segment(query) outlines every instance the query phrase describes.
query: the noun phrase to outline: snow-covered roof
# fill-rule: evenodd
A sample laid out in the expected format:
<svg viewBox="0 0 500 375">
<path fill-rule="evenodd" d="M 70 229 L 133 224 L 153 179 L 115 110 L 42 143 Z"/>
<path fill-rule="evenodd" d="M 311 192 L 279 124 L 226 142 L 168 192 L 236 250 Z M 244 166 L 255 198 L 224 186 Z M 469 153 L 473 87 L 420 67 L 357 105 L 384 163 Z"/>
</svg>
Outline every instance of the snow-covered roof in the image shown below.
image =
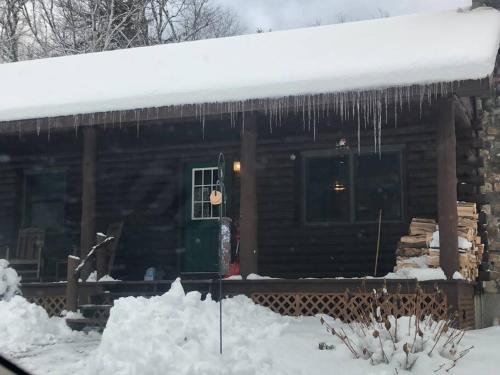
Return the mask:
<svg viewBox="0 0 500 375">
<path fill-rule="evenodd" d="M 173 105 L 234 101 L 308 94 L 331 93 L 420 84 L 485 78 L 492 73 L 499 45 L 500 27 L 500 12 L 489 8 L 481 8 L 471 11 L 453 11 L 397 17 L 284 31 L 131 49 L 36 60 L 0 65 L 0 121 L 15 120 Z"/>
</svg>

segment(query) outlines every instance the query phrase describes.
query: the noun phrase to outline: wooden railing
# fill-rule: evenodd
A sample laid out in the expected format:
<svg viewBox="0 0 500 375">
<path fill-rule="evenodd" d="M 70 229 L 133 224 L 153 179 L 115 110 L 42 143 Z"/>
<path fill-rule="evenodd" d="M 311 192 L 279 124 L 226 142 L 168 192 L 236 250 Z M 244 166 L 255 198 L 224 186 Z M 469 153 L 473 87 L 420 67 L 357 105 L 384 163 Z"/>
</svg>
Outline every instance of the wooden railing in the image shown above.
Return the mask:
<svg viewBox="0 0 500 375">
<path fill-rule="evenodd" d="M 114 241 L 115 237 L 106 237 L 106 238 L 91 248 L 83 260 L 78 257 L 72 255 L 68 256 L 67 271 L 66 298 L 66 311 L 76 311 L 78 308 L 78 281 L 84 269 L 90 265 L 90 261 L 97 256 L 98 252 L 106 250 L 108 244 Z M 97 281 L 102 275 L 97 275 Z"/>
</svg>

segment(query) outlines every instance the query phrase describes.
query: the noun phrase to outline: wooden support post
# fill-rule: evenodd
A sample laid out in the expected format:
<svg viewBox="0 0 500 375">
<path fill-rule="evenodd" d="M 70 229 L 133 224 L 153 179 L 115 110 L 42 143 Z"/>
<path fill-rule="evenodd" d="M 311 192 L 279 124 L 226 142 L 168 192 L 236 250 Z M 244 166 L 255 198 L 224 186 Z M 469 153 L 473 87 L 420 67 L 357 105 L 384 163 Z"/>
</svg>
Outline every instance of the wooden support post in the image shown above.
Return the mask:
<svg viewBox="0 0 500 375">
<path fill-rule="evenodd" d="M 82 204 L 81 227 L 80 250 L 80 258 L 84 260 L 87 254 L 95 243 L 96 230 L 95 225 L 96 186 L 96 135 L 94 127 L 88 127 L 83 129 L 83 152 L 82 175 Z M 92 268 L 89 263 L 82 272 L 82 279 L 86 280 Z M 98 264 L 104 260 L 97 260 Z M 106 255 L 101 252 L 101 257 Z"/>
<path fill-rule="evenodd" d="M 241 185 L 240 198 L 240 271 L 243 277 L 247 276 L 251 273 L 257 273 L 258 269 L 257 218 L 257 203 L 256 180 L 256 154 L 257 132 L 257 123 L 258 119 L 256 114 L 245 114 L 245 125 L 241 137 L 241 158 L 240 185 Z"/>
<path fill-rule="evenodd" d="M 67 264 L 67 274 L 66 297 L 66 310 L 69 311 L 76 312 L 78 305 L 78 280 L 75 271 L 80 262 L 78 258 L 73 256 L 69 256 Z"/>
<path fill-rule="evenodd" d="M 454 107 L 455 103 L 453 98 L 441 98 L 437 104 L 437 158 L 438 166 L 437 170 L 438 202 L 438 218 L 440 238 L 440 265 L 448 279 L 452 279 L 454 272 L 458 270 L 459 266 L 458 253 L 458 238 L 457 227 L 458 223 L 457 206 L 457 188 L 456 155 L 455 114 Z"/>
<path fill-rule="evenodd" d="M 99 280 L 108 273 L 107 255 L 108 247 L 104 246 L 99 248 L 96 251 L 96 264 L 97 280 Z M 95 244 L 98 244 L 107 238 L 104 236 L 96 235 Z"/>
</svg>

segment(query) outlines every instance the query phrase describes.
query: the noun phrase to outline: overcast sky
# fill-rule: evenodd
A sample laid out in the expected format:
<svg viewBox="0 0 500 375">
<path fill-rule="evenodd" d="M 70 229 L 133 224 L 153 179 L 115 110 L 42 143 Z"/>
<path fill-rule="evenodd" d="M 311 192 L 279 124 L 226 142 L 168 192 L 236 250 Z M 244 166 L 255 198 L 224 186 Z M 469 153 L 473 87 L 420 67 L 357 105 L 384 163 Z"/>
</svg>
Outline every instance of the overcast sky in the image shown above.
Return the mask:
<svg viewBox="0 0 500 375">
<path fill-rule="evenodd" d="M 247 32 L 254 32 L 257 28 L 277 30 L 301 27 L 314 25 L 319 23 L 324 24 L 337 23 L 340 17 L 349 20 L 365 19 L 377 17 L 382 13 L 392 16 L 396 15 L 443 10 L 469 6 L 472 0 L 214 0 L 218 3 L 232 8 L 236 11 L 245 27 Z"/>
</svg>

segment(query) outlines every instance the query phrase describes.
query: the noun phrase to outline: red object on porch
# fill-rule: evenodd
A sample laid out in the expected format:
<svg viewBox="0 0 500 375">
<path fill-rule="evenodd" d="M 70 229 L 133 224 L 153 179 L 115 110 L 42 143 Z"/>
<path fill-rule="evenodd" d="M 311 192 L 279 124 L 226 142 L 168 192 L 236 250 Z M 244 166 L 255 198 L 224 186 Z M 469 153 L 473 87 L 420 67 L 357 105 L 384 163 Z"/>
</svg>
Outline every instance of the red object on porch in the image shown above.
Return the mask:
<svg viewBox="0 0 500 375">
<path fill-rule="evenodd" d="M 237 275 L 241 274 L 240 273 L 240 266 L 239 262 L 234 262 L 236 263 L 230 263 L 229 268 L 228 275 L 227 273 L 226 277 Z"/>
<path fill-rule="evenodd" d="M 230 263 L 228 273 L 224 276 L 227 277 L 236 275 L 240 275 L 240 266 L 239 257 L 240 235 L 240 228 L 239 221 L 235 220 L 235 233 L 236 247 L 236 251 L 234 259 L 234 261 Z"/>
</svg>

